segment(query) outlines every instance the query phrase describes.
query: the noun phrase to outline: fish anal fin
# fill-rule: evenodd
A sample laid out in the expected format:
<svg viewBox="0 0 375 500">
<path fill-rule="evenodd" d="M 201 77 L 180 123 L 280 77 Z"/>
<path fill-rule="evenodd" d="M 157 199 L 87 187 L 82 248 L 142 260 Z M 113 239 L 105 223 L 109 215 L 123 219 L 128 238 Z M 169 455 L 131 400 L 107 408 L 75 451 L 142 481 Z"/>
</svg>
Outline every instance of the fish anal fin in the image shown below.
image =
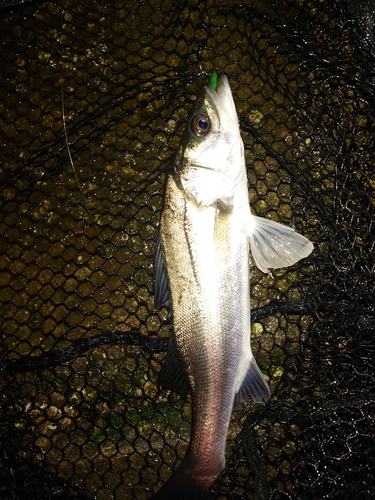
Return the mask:
<svg viewBox="0 0 375 500">
<path fill-rule="evenodd" d="M 246 401 L 251 397 L 254 402 L 261 403 L 265 403 L 270 397 L 271 393 L 268 385 L 264 378 L 264 377 L 258 366 L 254 357 L 252 357 L 249 368 L 242 384 L 235 396 L 234 403 L 234 408 L 239 407 L 242 403 Z"/>
<path fill-rule="evenodd" d="M 301 259 L 306 257 L 313 251 L 313 244 L 306 238 L 295 231 L 294 229 L 271 220 L 255 216 L 251 216 L 251 220 L 249 224 L 249 238 L 251 251 L 255 262 L 258 268 L 267 273 L 272 268 L 279 268 L 291 266 Z"/>
</svg>

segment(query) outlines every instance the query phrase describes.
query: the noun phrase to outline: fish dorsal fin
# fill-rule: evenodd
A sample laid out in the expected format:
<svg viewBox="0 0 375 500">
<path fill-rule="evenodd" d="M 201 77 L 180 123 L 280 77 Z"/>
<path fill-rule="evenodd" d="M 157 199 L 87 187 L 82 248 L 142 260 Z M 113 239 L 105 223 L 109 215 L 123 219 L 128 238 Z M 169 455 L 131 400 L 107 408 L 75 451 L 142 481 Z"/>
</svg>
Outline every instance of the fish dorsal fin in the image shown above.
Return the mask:
<svg viewBox="0 0 375 500">
<path fill-rule="evenodd" d="M 155 305 L 160 308 L 163 307 L 170 307 L 170 301 L 169 284 L 166 270 L 165 261 L 162 249 L 160 233 L 158 233 L 155 250 L 153 268 L 154 266 L 154 285 Z"/>
<path fill-rule="evenodd" d="M 166 357 L 159 374 L 159 381 L 160 385 L 177 393 L 185 398 L 190 389 L 190 384 L 187 376 L 183 368 L 183 364 L 181 358 L 177 349 L 175 333 L 172 329 L 169 339 Z"/>
<path fill-rule="evenodd" d="M 187 376 L 184 371 L 182 361 L 177 348 L 175 335 L 173 327 L 169 339 L 166 357 L 159 375 L 159 383 L 164 387 L 176 392 L 185 398 L 190 388 L 190 384 Z M 157 239 L 154 257 L 154 283 L 155 305 L 158 307 L 166 307 L 170 308 L 170 298 L 169 285 L 161 242 L 160 234 L 159 232 Z"/>
<path fill-rule="evenodd" d="M 264 377 L 258 366 L 254 357 L 252 357 L 249 368 L 242 384 L 235 396 L 234 403 L 235 408 L 239 407 L 242 403 L 246 401 L 251 397 L 256 403 L 265 403 L 270 397 L 271 393 L 268 385 L 264 378 Z"/>
<path fill-rule="evenodd" d="M 268 219 L 263 218 L 251 215 L 248 231 L 251 251 L 255 262 L 258 268 L 266 273 L 272 268 L 279 268 L 291 266 L 301 259 L 306 257 L 313 251 L 313 245 L 308 239 L 301 235 L 291 228 Z"/>
</svg>

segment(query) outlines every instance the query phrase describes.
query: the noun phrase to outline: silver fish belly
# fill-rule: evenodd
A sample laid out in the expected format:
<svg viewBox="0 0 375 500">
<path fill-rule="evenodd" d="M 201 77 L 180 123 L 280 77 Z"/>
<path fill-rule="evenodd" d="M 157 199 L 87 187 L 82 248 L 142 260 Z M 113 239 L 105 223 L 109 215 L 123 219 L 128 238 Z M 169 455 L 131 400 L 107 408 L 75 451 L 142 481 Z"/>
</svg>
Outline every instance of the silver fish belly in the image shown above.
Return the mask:
<svg viewBox="0 0 375 500">
<path fill-rule="evenodd" d="M 225 76 L 219 76 L 217 89 L 205 87 L 198 98 L 182 140 L 174 165 L 167 179 L 155 264 L 155 295 L 157 305 L 171 305 L 173 326 L 165 362 L 160 375 L 161 384 L 184 395 L 191 389 L 192 407 L 191 438 L 186 456 L 177 470 L 156 495 L 155 499 L 200 499 L 225 466 L 224 452 L 230 418 L 233 406 L 251 397 L 258 402 L 265 402 L 270 396 L 270 390 L 254 359 L 250 345 L 250 313 L 249 244 L 254 249 L 256 263 L 264 270 L 275 262 L 288 265 L 311 252 L 312 244 L 291 229 L 269 221 L 259 223 L 258 218 L 251 215 L 249 204 L 246 171 L 237 115 L 228 82 Z"/>
<path fill-rule="evenodd" d="M 192 479 L 207 488 L 224 468 L 224 448 L 235 395 L 243 382 L 252 358 L 250 347 L 250 309 L 247 230 L 241 213 L 243 200 L 237 199 L 230 211 L 212 206 L 200 211 L 195 203 L 186 199 L 172 177 L 168 179 L 164 211 L 162 218 L 162 242 L 166 258 L 172 301 L 174 333 L 178 350 L 192 390 L 193 415 L 191 439 L 188 454 Z M 258 399 L 269 397 L 268 387 L 260 382 L 262 391 Z"/>
</svg>

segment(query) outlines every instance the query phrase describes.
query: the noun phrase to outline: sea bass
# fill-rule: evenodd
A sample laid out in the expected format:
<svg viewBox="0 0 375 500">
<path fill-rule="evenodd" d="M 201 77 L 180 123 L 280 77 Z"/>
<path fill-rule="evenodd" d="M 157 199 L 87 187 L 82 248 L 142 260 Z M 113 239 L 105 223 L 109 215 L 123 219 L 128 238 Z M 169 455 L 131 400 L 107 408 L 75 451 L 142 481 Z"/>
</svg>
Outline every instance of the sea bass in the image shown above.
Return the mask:
<svg viewBox="0 0 375 500">
<path fill-rule="evenodd" d="M 266 273 L 269 269 L 288 266 L 309 255 L 313 248 L 312 243 L 292 229 L 267 219 L 253 216 L 250 211 L 243 143 L 240 134 L 238 118 L 230 87 L 226 75 L 220 75 L 217 81 L 203 88 L 198 96 L 167 179 L 154 264 L 156 306 L 171 306 L 172 329 L 165 361 L 160 374 L 160 381 L 162 385 L 185 396 L 191 389 L 192 409 L 191 438 L 187 453 L 177 470 L 155 496 L 154 500 L 198 500 L 204 497 L 204 493 L 225 467 L 224 452 L 232 408 L 251 397 L 255 402 L 266 402 L 270 396 L 270 390 L 252 354 L 250 343 L 250 312 L 249 245 L 256 265 Z"/>
</svg>

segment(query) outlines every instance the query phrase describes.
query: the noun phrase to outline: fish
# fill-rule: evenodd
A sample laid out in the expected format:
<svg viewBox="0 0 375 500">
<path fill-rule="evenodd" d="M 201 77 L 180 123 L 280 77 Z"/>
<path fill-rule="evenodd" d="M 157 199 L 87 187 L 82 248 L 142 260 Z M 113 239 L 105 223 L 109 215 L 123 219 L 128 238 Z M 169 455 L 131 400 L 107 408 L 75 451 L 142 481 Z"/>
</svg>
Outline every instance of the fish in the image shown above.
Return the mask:
<svg viewBox="0 0 375 500">
<path fill-rule="evenodd" d="M 184 458 L 174 473 L 152 498 L 156 500 L 200 500 L 225 467 L 225 446 L 232 410 L 251 398 L 258 403 L 265 403 L 271 396 L 270 389 L 251 351 L 250 338 L 250 303 L 249 248 L 257 267 L 266 273 L 271 269 L 290 266 L 312 253 L 313 243 L 289 227 L 251 213 L 243 142 L 241 137 L 237 112 L 228 79 L 223 73 L 211 79 L 198 94 L 174 159 L 166 176 L 164 198 L 154 258 L 154 290 L 156 307 L 169 307 L 172 326 L 165 360 L 159 375 L 160 385 L 184 396 L 191 392 L 192 416 L 190 443 Z"/>
</svg>

